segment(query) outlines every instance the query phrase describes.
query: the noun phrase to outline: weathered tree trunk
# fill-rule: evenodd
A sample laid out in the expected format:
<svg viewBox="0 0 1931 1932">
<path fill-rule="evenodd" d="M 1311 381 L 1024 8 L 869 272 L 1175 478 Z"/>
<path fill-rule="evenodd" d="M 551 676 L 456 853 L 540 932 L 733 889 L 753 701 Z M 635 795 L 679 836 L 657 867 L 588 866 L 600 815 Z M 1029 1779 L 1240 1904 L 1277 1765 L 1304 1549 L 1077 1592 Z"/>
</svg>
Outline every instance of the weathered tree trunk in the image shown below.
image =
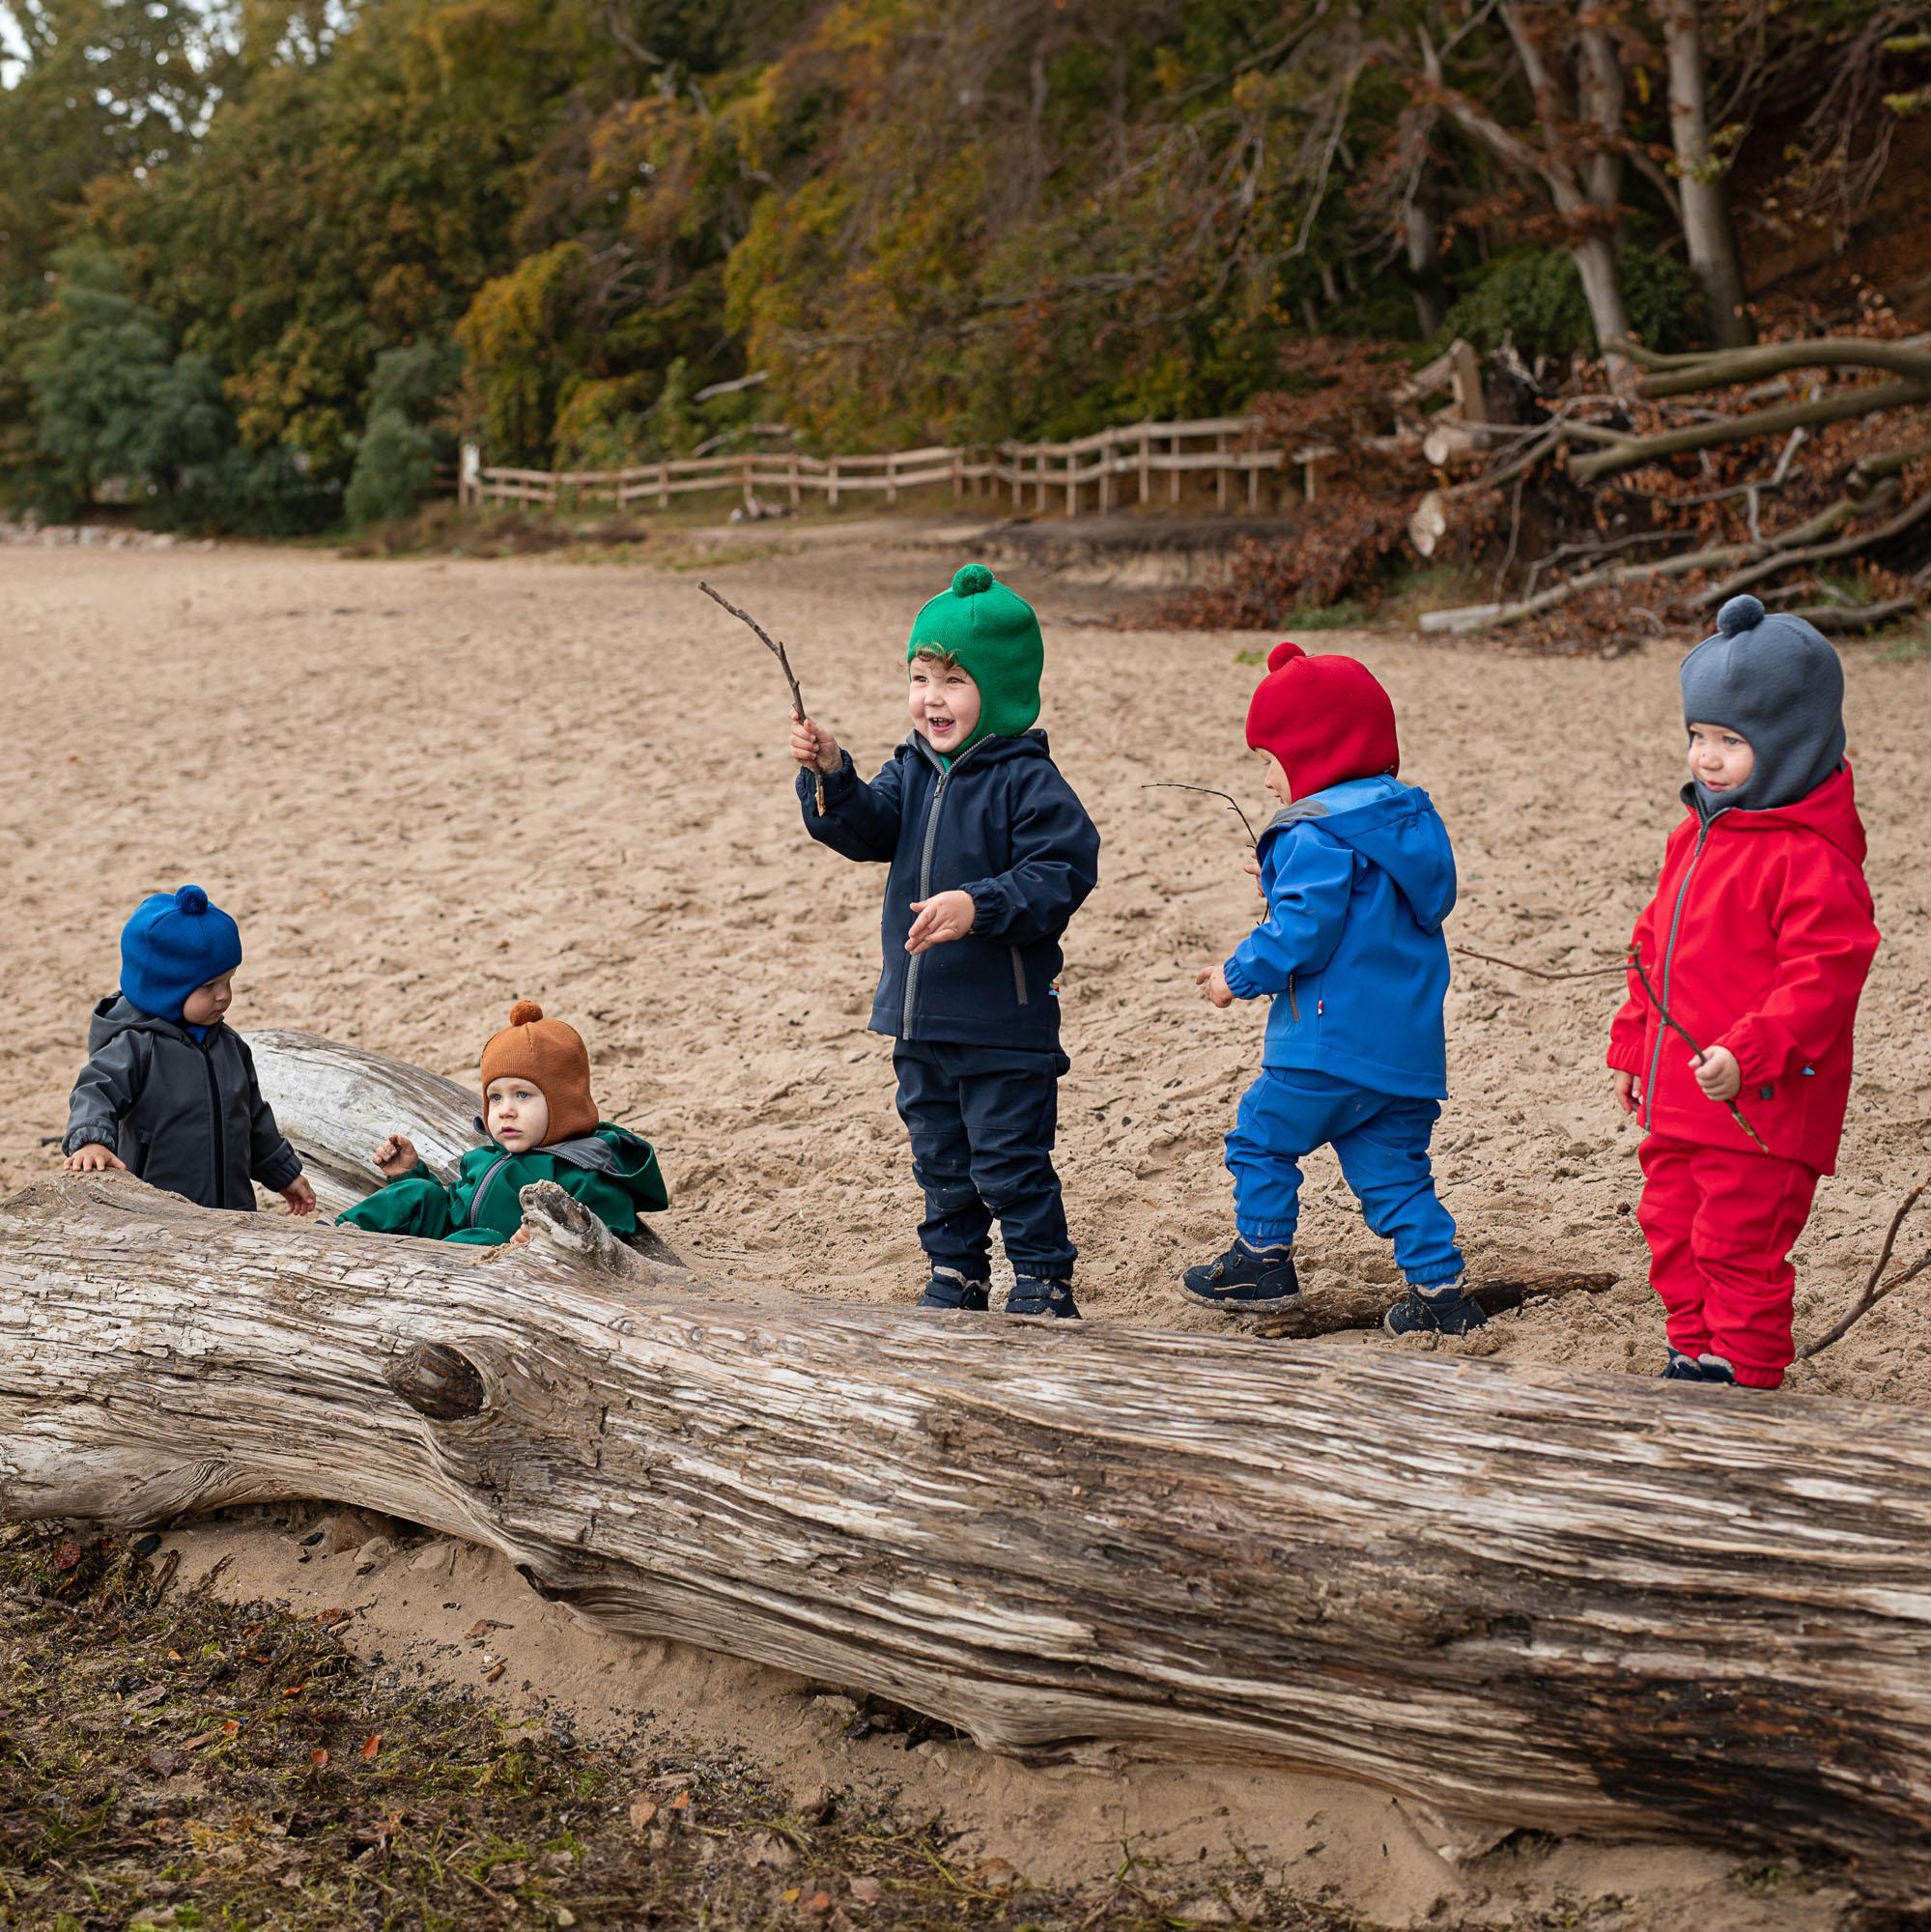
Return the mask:
<svg viewBox="0 0 1931 1932">
<path fill-rule="evenodd" d="M 134 1524 L 264 1497 L 327 1497 L 398 1514 L 504 1550 L 538 1588 L 612 1621 L 881 1693 L 960 1724 L 990 1748 L 1259 1757 L 1370 1779 L 1453 1810 L 1558 1831 L 1681 1833 L 1765 1852 L 1847 1856 L 1892 1896 L 1931 1895 L 1931 1421 L 1903 1410 L 1475 1361 L 800 1301 L 717 1298 L 618 1248 L 556 1188 L 526 1189 L 531 1246 L 481 1252 L 199 1209 L 117 1176 L 47 1180 L 0 1207 L 0 1512 Z"/>
<path fill-rule="evenodd" d="M 1746 290 L 1727 194 L 1726 167 L 1713 150 L 1710 137 L 1706 65 L 1701 42 L 1699 0 L 1665 0 L 1660 9 L 1666 46 L 1669 116 L 1681 202 L 1682 225 L 1691 267 L 1703 289 L 1714 340 L 1720 349 L 1742 348 L 1753 342 L 1753 330 L 1746 306 Z"/>
</svg>

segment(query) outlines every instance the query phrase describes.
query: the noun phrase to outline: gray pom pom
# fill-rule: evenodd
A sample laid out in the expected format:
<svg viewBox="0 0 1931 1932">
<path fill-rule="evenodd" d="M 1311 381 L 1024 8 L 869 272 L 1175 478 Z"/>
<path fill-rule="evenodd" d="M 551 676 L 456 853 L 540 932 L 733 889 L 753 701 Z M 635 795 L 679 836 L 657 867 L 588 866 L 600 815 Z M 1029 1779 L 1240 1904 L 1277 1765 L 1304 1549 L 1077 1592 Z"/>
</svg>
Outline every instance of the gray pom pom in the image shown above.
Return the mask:
<svg viewBox="0 0 1931 1932">
<path fill-rule="evenodd" d="M 1761 622 L 1765 614 L 1764 605 L 1755 597 L 1748 594 L 1741 594 L 1726 601 L 1718 613 L 1718 630 L 1723 636 L 1734 637 L 1754 627 Z"/>
</svg>

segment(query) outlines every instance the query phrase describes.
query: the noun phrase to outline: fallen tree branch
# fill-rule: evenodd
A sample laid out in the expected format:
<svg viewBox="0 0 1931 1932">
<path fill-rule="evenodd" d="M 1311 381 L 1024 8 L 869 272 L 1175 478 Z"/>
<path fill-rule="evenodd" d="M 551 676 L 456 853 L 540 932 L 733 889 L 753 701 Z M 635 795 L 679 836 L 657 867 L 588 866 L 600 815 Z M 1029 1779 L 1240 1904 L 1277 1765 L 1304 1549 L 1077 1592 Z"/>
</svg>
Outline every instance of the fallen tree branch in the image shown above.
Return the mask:
<svg viewBox="0 0 1931 1932">
<path fill-rule="evenodd" d="M 1729 597 L 1783 570 L 1808 564 L 1828 561 L 1868 551 L 1911 530 L 1931 514 L 1931 491 L 1924 493 L 1896 517 L 1874 529 L 1828 544 L 1794 550 L 1781 548 L 1704 591 L 1692 600 L 1692 608 L 1703 609 L 1721 604 Z"/>
<path fill-rule="evenodd" d="M 778 661 L 788 687 L 795 719 L 802 724 L 807 715 L 800 686 L 790 664 L 784 645 L 771 637 L 747 611 L 732 604 L 702 580 L 698 580 L 696 587 L 724 609 L 748 626 Z M 820 815 L 826 811 L 825 775 L 814 770 L 815 805 Z"/>
<path fill-rule="evenodd" d="M 1919 384 L 1931 384 L 1931 353 L 1902 343 L 1860 337 L 1827 337 L 1720 351 L 1663 356 L 1622 338 L 1615 345 L 1626 356 L 1653 372 L 1637 384 L 1636 394 L 1648 400 L 1666 399 L 1808 367 L 1865 367 L 1885 370 Z"/>
<path fill-rule="evenodd" d="M 1696 1838 L 1744 1855 L 1848 1860 L 1865 1889 L 1895 1902 L 1931 1895 L 1931 1420 L 1913 1411 L 1461 1357 L 860 1306 L 804 1297 L 709 1296 L 597 1241 L 591 1216 L 547 1184 L 524 1192 L 530 1245 L 488 1252 L 198 1208 L 124 1177 L 51 1178 L 0 1206 L 0 1515 L 147 1525 L 195 1511 L 301 1495 L 391 1513 L 501 1551 L 538 1590 L 615 1628 L 696 1643 L 912 1706 L 1011 1754 L 1244 1758 L 1340 1774 L 1514 1827 Z"/>
<path fill-rule="evenodd" d="M 1929 1178 L 1908 1192 L 1891 1218 L 1877 1259 L 1856 1302 L 1839 1321 L 1822 1335 L 1801 1346 L 1796 1352 L 1797 1360 L 1807 1360 L 1843 1338 L 1873 1307 L 1914 1278 L 1931 1268 L 1931 1250 L 1888 1280 L 1883 1280 L 1903 1225 L 1931 1184 Z"/>
</svg>

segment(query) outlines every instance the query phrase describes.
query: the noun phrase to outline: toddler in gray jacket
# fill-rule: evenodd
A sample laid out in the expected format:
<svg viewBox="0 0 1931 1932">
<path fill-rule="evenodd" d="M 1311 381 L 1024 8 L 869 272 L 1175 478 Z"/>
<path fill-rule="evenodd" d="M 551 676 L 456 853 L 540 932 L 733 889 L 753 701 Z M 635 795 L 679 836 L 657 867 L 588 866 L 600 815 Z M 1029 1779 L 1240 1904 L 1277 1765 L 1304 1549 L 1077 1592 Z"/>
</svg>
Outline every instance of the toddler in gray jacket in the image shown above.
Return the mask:
<svg viewBox="0 0 1931 1932">
<path fill-rule="evenodd" d="M 122 931 L 122 988 L 98 1004 L 89 1026 L 89 1058 L 71 1095 L 69 1126 L 61 1144 L 69 1171 L 122 1170 L 206 1207 L 253 1211 L 253 1180 L 282 1195 L 294 1214 L 312 1214 L 316 1197 L 260 1089 L 246 1041 L 224 1023 L 241 952 L 237 923 L 193 884 L 145 899 Z"/>
</svg>

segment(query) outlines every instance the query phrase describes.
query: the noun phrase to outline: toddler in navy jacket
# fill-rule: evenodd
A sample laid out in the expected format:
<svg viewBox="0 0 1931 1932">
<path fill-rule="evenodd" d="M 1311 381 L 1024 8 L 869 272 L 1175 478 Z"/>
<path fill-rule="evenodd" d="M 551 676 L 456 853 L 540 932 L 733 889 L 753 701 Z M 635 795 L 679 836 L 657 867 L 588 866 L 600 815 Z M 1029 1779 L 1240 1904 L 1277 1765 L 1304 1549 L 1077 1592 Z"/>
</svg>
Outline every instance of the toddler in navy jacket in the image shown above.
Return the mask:
<svg viewBox="0 0 1931 1932">
<path fill-rule="evenodd" d="M 1443 1007 L 1450 970 L 1442 924 L 1456 897 L 1455 864 L 1446 830 L 1425 791 L 1400 783 L 1396 724 L 1389 696 L 1363 665 L 1343 656 L 1310 657 L 1287 641 L 1276 647 L 1247 713 L 1247 742 L 1267 763 L 1266 784 L 1284 806 L 1264 831 L 1256 856 L 1266 915 L 1224 964 L 1197 975 L 1213 1006 L 1271 996 L 1261 1076 L 1242 1097 L 1225 1156 L 1235 1183 L 1236 1239 L 1218 1260 L 1185 1270 L 1185 1293 L 1209 1306 L 1243 1313 L 1288 1306 L 1299 1293 L 1294 1258 L 1302 1157 L 1329 1144 L 1373 1233 L 1391 1238 L 1409 1293 L 1386 1317 L 1390 1332 L 1466 1332 L 1487 1318 L 1464 1291 L 1455 1223 L 1435 1196 L 1428 1149 L 1446 1091 Z"/>
<path fill-rule="evenodd" d="M 920 1308 L 987 1310 L 991 1224 L 997 1219 L 1016 1278 L 1005 1313 L 1076 1319 L 1071 1278 L 1075 1259 L 1053 1161 L 1059 1079 L 1069 1067 L 1059 1042 L 1060 935 L 1096 882 L 1098 832 L 1052 760 L 1037 721 L 1043 644 L 1036 612 L 981 565 L 968 564 L 918 613 L 906 647 L 912 733 L 868 783 L 830 733 L 809 719 L 795 719 L 790 743 L 806 827 L 811 838 L 853 860 L 889 865 L 882 917 L 883 965 L 869 1028 L 894 1037 L 897 1098 L 926 1207 L 919 1236 L 930 1268 Z"/>
</svg>

